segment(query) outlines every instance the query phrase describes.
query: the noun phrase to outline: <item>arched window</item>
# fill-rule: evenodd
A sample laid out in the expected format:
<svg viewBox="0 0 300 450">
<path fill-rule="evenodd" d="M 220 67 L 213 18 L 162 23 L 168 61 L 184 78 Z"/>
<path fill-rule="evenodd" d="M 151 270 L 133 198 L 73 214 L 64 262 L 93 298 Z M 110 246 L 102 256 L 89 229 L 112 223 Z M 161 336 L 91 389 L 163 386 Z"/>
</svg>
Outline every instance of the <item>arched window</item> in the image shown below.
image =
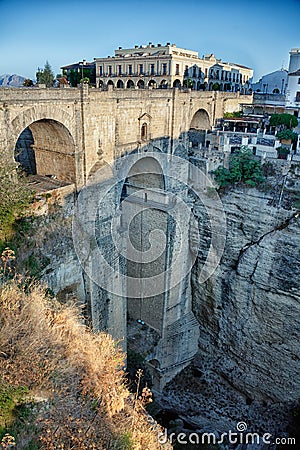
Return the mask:
<svg viewBox="0 0 300 450">
<path fill-rule="evenodd" d="M 143 140 L 147 140 L 147 123 L 143 123 L 141 127 L 141 139 Z"/>
<path fill-rule="evenodd" d="M 148 86 L 148 87 L 152 88 L 156 88 L 156 81 L 152 79 L 152 80 L 149 81 Z"/>
<path fill-rule="evenodd" d="M 130 88 L 134 88 L 134 82 L 132 80 L 128 80 L 126 86 L 126 87 L 130 89 Z"/>
</svg>

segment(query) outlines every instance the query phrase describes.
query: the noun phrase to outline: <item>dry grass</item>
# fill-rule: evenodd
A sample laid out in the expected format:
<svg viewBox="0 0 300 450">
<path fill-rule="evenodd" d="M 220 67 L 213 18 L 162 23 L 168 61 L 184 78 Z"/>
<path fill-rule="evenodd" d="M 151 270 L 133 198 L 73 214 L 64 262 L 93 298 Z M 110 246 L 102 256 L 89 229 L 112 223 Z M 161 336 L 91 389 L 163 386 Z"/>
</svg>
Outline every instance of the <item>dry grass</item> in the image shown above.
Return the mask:
<svg viewBox="0 0 300 450">
<path fill-rule="evenodd" d="M 27 292 L 14 281 L 3 285 L 0 289 L 0 383 L 5 386 L 26 387 L 30 390 L 24 401 L 31 405 L 31 414 L 28 424 L 14 436 L 17 444 L 15 448 L 26 448 L 29 442 L 35 445 L 27 448 L 58 449 L 113 449 L 118 450 L 135 449 L 146 450 L 162 448 L 157 441 L 158 429 L 149 423 L 142 404 L 136 401 L 128 391 L 123 369 L 124 356 L 110 336 L 104 333 L 94 334 L 85 327 L 75 306 L 62 306 L 57 301 L 48 299 L 40 287 L 34 286 Z"/>
</svg>

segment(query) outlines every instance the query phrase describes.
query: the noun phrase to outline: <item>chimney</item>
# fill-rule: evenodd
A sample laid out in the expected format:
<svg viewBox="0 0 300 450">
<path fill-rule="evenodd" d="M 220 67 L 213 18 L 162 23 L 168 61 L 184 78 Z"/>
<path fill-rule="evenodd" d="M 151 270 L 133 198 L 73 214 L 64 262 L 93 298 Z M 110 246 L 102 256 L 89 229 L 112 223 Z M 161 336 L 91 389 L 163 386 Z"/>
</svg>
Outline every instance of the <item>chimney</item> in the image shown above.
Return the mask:
<svg viewBox="0 0 300 450">
<path fill-rule="evenodd" d="M 157 47 L 161 47 L 161 44 L 159 43 L 158 42 Z"/>
<path fill-rule="evenodd" d="M 135 45 L 135 48 L 138 48 L 138 45 Z"/>
<path fill-rule="evenodd" d="M 170 46 L 170 42 L 169 42 L 165 45 Z"/>
<path fill-rule="evenodd" d="M 119 50 L 122 50 L 122 47 L 119 46 Z"/>
</svg>

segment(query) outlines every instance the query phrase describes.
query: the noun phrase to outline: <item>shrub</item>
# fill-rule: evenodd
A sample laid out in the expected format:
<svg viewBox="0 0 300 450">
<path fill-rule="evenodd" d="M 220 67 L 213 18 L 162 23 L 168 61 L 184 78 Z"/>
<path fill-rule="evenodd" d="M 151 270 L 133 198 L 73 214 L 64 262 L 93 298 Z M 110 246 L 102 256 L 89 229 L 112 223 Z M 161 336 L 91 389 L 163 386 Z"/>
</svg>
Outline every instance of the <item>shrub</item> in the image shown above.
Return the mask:
<svg viewBox="0 0 300 450">
<path fill-rule="evenodd" d="M 265 180 L 263 174 L 262 167 L 259 161 L 255 159 L 253 155 L 251 150 L 246 147 L 241 147 L 241 149 L 234 154 L 230 156 L 229 169 L 227 169 L 221 166 L 214 172 L 214 176 L 217 182 L 221 188 L 231 184 L 240 183 L 244 183 L 252 187 L 257 185 Z"/>
<path fill-rule="evenodd" d="M 296 140 L 298 135 L 290 130 L 288 129 L 284 129 L 286 130 L 279 131 L 276 136 L 280 140 L 289 140 L 294 141 Z"/>
<path fill-rule="evenodd" d="M 285 113 L 283 114 L 273 114 L 270 119 L 270 125 L 273 126 L 278 126 L 282 125 L 288 128 L 293 128 L 297 126 L 298 125 L 298 121 L 296 117 L 290 114 Z"/>
<path fill-rule="evenodd" d="M 289 148 L 281 146 L 277 148 L 278 158 L 281 159 L 287 159 L 287 156 L 290 152 Z"/>
<path fill-rule="evenodd" d="M 224 119 L 237 118 L 242 116 L 242 113 L 239 111 L 236 111 L 232 112 L 228 112 L 224 113 Z"/>
<path fill-rule="evenodd" d="M 23 175 L 16 170 L 17 165 L 13 162 L 8 154 L 4 150 L 0 150 L 0 157 L 1 161 L 0 172 L 0 177 L 1 181 L 0 188 L 0 241 L 6 240 L 13 234 L 13 227 L 15 220 L 23 215 L 33 198 L 33 195 L 27 185 L 26 180 Z"/>
<path fill-rule="evenodd" d="M 60 304 L 54 299 L 47 298 L 43 290 L 37 286 L 30 286 L 24 289 L 22 284 L 11 281 L 0 286 L 0 353 L 1 357 L 0 372 L 0 406 L 5 416 L 0 422 L 2 434 L 9 433 L 16 441 L 16 448 L 21 448 L 22 442 L 32 442 L 31 448 L 45 448 L 52 450 L 59 448 L 73 448 L 79 450 L 112 448 L 134 450 L 145 448 L 151 450 L 163 448 L 157 442 L 157 431 L 149 424 L 141 401 L 130 394 L 127 388 L 123 368 L 124 355 L 110 336 L 104 333 L 93 333 L 85 326 L 77 308 Z M 15 404 L 29 408 L 26 413 L 30 420 L 23 420 L 24 428 L 17 428 L 15 418 Z M 8 424 L 8 417 L 14 422 Z M 23 409 L 21 415 L 25 418 Z"/>
</svg>

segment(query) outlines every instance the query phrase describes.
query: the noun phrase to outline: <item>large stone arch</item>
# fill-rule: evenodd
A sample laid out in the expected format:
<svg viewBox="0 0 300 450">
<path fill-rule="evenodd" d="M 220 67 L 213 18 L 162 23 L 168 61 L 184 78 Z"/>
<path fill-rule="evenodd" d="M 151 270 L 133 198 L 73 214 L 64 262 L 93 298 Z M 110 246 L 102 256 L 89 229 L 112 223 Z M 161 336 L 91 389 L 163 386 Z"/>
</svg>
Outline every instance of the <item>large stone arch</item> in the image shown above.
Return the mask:
<svg viewBox="0 0 300 450">
<path fill-rule="evenodd" d="M 128 173 L 127 178 L 130 182 L 130 184 L 141 187 L 146 188 L 161 189 L 165 189 L 165 184 L 163 170 L 158 160 L 150 156 L 145 155 L 144 157 L 137 160 L 131 167 Z"/>
<path fill-rule="evenodd" d="M 166 249 L 161 246 L 161 242 L 150 242 L 152 232 L 159 229 L 167 234 L 168 215 L 164 206 L 165 186 L 164 174 L 162 167 L 157 159 L 146 155 L 134 162 L 128 170 L 121 197 L 122 223 L 128 228 L 130 243 L 127 247 L 127 273 L 128 277 L 127 286 L 127 308 L 128 318 L 133 321 L 141 320 L 161 334 L 163 330 L 164 310 L 164 294 L 150 296 L 141 289 L 135 293 L 135 298 L 131 296 L 132 289 L 131 278 L 142 279 L 164 273 L 166 265 Z M 143 260 L 143 256 L 150 248 L 155 247 L 153 251 L 156 256 L 150 262 Z M 136 250 L 140 253 L 138 258 L 134 257 Z"/>
<path fill-rule="evenodd" d="M 70 130 L 73 126 L 71 116 L 58 108 L 54 111 L 49 109 L 31 108 L 15 118 L 12 122 L 11 146 L 15 151 L 15 159 L 24 164 L 24 158 L 21 154 L 22 150 L 22 146 L 20 142 L 25 134 L 33 136 L 31 146 L 34 152 L 34 156 L 30 155 L 34 160 L 34 164 L 29 164 L 32 169 L 24 168 L 30 173 L 45 176 L 51 175 L 58 179 L 70 182 L 76 182 L 76 172 L 75 163 L 76 143 Z"/>
<path fill-rule="evenodd" d="M 72 136 L 76 143 L 76 126 L 74 117 L 66 110 L 60 107 L 51 105 L 37 105 L 33 107 L 26 110 L 14 117 L 11 123 L 11 138 L 14 145 L 22 131 L 32 123 L 40 120 L 47 119 L 56 121 L 64 125 Z"/>
<path fill-rule="evenodd" d="M 201 108 L 195 112 L 191 121 L 190 129 L 199 130 L 206 130 L 211 129 L 211 127 L 210 118 L 208 113 L 205 109 Z"/>
</svg>

